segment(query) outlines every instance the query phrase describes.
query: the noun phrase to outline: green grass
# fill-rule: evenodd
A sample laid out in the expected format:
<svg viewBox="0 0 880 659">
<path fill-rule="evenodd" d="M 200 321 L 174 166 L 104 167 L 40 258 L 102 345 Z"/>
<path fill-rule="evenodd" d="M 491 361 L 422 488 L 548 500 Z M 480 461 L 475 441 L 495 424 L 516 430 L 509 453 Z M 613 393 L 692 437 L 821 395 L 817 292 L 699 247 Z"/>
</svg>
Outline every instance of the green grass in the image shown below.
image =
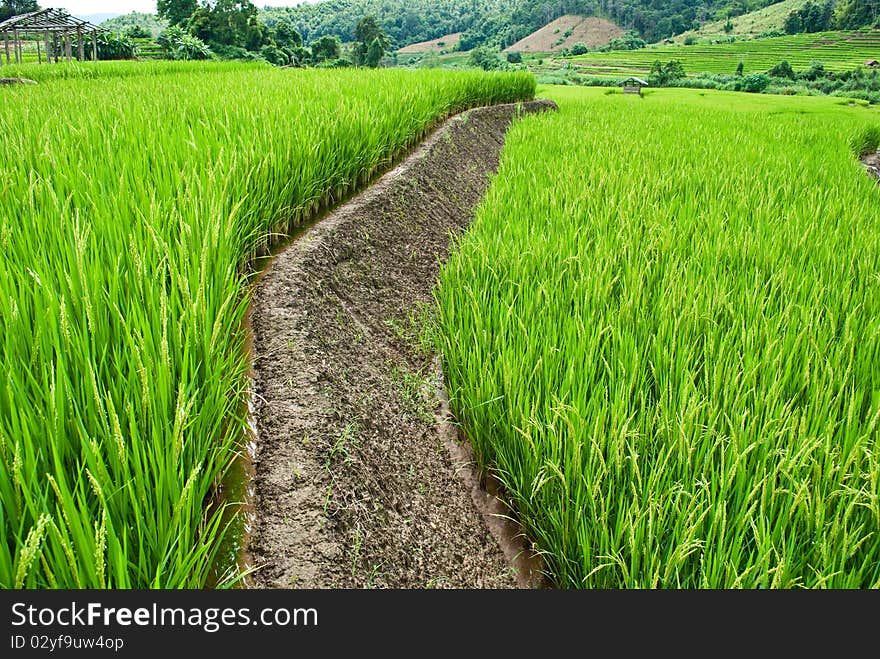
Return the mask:
<svg viewBox="0 0 880 659">
<path fill-rule="evenodd" d="M 225 530 L 220 513 L 205 514 L 216 485 L 241 447 L 246 379 L 243 321 L 248 295 L 242 266 L 272 233 L 285 233 L 325 203 L 358 187 L 444 116 L 469 106 L 531 97 L 535 83 L 529 75 L 387 71 L 306 71 L 224 65 L 112 64 L 64 69 L 95 76 L 1 89 L 0 135 L 6 165 L 0 183 L 0 430 L 0 587 L 202 587 Z"/>
<path fill-rule="evenodd" d="M 560 113 L 524 118 L 509 131 L 499 171 L 469 230 L 443 269 L 438 290 L 440 345 L 454 409 L 482 463 L 498 473 L 556 583 L 565 587 L 880 587 L 880 188 L 866 176 L 855 155 L 880 140 L 880 115 L 873 109 L 843 107 L 826 98 L 787 98 L 661 89 L 641 98 L 591 89 L 563 88 L 549 92 L 561 105 Z"/>
<path fill-rule="evenodd" d="M 264 62 L 208 61 L 163 61 L 159 60 L 141 61 L 122 60 L 116 61 L 80 62 L 74 61 L 48 65 L 33 63 L 0 67 L 0 77 L 22 77 L 41 82 L 48 82 L 58 80 L 83 80 L 117 78 L 141 78 L 149 76 L 164 76 L 172 74 L 217 73 L 250 70 L 268 69 L 272 66 Z"/>
<path fill-rule="evenodd" d="M 813 61 L 822 61 L 828 70 L 837 71 L 850 70 L 870 59 L 880 60 L 880 30 L 866 30 L 861 32 L 835 32 L 795 35 L 722 44 L 672 45 L 655 46 L 631 51 L 616 51 L 605 53 L 591 53 L 569 59 L 585 73 L 623 76 L 648 72 L 654 61 L 680 60 L 688 74 L 710 73 L 733 74 L 739 62 L 744 62 L 744 73 L 763 72 L 787 59 L 796 70 L 807 69 Z"/>
</svg>

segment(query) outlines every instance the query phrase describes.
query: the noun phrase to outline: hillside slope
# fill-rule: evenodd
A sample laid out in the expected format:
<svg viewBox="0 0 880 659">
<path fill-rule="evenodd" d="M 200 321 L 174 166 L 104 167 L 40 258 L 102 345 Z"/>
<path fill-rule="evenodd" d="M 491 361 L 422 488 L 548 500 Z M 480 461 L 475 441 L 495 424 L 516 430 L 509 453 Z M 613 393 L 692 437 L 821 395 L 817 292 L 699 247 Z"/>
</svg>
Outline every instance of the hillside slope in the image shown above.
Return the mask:
<svg viewBox="0 0 880 659">
<path fill-rule="evenodd" d="M 790 12 L 800 9 L 807 0 L 782 0 L 782 1 L 757 10 L 730 19 L 733 29 L 729 32 L 725 32 L 726 19 L 704 24 L 701 28 L 683 33 L 672 39 L 677 43 L 682 42 L 689 36 L 712 39 L 732 36 L 741 37 L 756 37 L 764 33 L 774 30 L 782 31 L 784 21 Z"/>
<path fill-rule="evenodd" d="M 788 61 L 795 70 L 805 70 L 815 62 L 822 62 L 827 70 L 834 71 L 850 70 L 871 60 L 880 60 L 880 30 L 837 31 L 741 41 L 718 44 L 700 44 L 691 46 L 673 45 L 654 46 L 637 50 L 587 54 L 570 60 L 585 74 L 614 76 L 639 75 L 647 73 L 655 61 L 679 60 L 688 74 L 708 73 L 733 74 L 741 61 L 745 73 L 764 72 L 784 60 Z"/>
<path fill-rule="evenodd" d="M 435 39 L 413 43 L 399 49 L 398 52 L 404 54 L 415 54 L 433 51 L 453 50 L 458 47 L 461 37 L 462 32 L 458 32 L 441 36 Z"/>
<path fill-rule="evenodd" d="M 659 0 L 566 0 L 557 4 L 541 0 L 329 0 L 313 3 L 307 2 L 291 7 L 265 7 L 259 11 L 259 18 L 271 27 L 284 20 L 296 28 L 307 43 L 329 33 L 344 41 L 353 41 L 356 24 L 365 16 L 373 14 L 397 47 L 437 39 L 444 35 L 461 32 L 461 49 L 466 51 L 481 45 L 505 48 L 513 46 L 525 52 L 549 51 L 592 39 L 589 34 L 571 35 L 561 44 L 554 45 L 572 25 L 571 17 L 592 16 L 600 12 L 615 24 L 635 31 L 648 42 L 658 41 L 698 26 L 698 18 L 726 15 L 730 0 L 689 0 L 685 3 Z M 770 0 L 737 0 L 742 11 L 764 5 Z M 553 20 L 562 20 L 560 32 L 554 33 L 560 23 L 551 28 L 549 36 L 540 30 Z M 529 40 L 537 30 L 539 45 Z"/>
<path fill-rule="evenodd" d="M 624 32 L 619 26 L 608 20 L 595 17 L 585 17 L 574 15 L 565 15 L 558 18 L 513 44 L 505 50 L 511 51 L 530 52 L 553 52 L 571 47 L 574 43 L 583 43 L 592 48 L 609 43 L 611 39 L 622 36 Z"/>
</svg>

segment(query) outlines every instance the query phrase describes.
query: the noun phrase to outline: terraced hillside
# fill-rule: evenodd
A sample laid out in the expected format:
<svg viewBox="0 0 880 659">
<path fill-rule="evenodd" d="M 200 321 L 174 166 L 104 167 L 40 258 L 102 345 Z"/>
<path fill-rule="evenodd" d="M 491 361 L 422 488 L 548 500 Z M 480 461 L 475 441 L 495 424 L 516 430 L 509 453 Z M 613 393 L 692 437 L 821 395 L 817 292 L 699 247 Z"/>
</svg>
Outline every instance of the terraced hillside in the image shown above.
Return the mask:
<svg viewBox="0 0 880 659">
<path fill-rule="evenodd" d="M 797 70 L 806 68 L 816 61 L 822 62 L 828 70 L 837 71 L 849 70 L 874 59 L 880 60 L 880 30 L 804 34 L 731 43 L 686 46 L 676 45 L 657 46 L 631 51 L 614 51 L 606 53 L 590 53 L 570 60 L 584 72 L 599 75 L 626 75 L 648 72 L 654 61 L 680 60 L 688 74 L 709 73 L 733 73 L 739 62 L 743 63 L 745 73 L 765 71 L 785 59 Z"/>
<path fill-rule="evenodd" d="M 729 19 L 732 29 L 729 33 L 725 31 L 727 19 L 706 23 L 697 30 L 691 30 L 672 38 L 677 43 L 683 43 L 686 38 L 690 36 L 700 39 L 725 38 L 731 36 L 755 38 L 764 33 L 773 30 L 782 30 L 785 19 L 791 12 L 800 9 L 804 4 L 806 0 L 783 0 L 757 10 Z"/>
</svg>

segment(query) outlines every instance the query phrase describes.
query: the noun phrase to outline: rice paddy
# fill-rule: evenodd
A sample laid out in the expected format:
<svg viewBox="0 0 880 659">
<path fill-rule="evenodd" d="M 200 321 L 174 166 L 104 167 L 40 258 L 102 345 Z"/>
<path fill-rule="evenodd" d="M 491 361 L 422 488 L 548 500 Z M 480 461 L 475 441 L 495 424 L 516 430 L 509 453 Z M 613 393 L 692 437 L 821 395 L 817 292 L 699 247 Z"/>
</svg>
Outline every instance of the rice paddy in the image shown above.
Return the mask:
<svg viewBox="0 0 880 659">
<path fill-rule="evenodd" d="M 471 229 L 443 269 L 438 290 L 438 342 L 454 410 L 484 466 L 497 474 L 557 586 L 574 588 L 878 588 L 880 581 L 880 190 L 865 174 L 856 156 L 878 147 L 880 116 L 874 109 L 842 107 L 829 99 L 758 97 L 730 93 L 658 90 L 642 98 L 588 89 L 545 90 L 560 103 L 560 113 L 524 118 L 509 131 L 500 169 Z"/>
<path fill-rule="evenodd" d="M 467 107 L 532 97 L 535 82 L 528 74 L 503 74 L 385 71 L 304 71 L 224 65 L 101 63 L 45 68 L 44 84 L 1 90 L 0 133 L 6 165 L 0 184 L 0 441 L 0 586 L 7 588 L 203 587 L 225 530 L 221 511 L 207 506 L 243 440 L 246 360 L 242 322 L 248 299 L 245 264 L 276 234 L 285 234 L 324 205 L 362 185 L 444 116 Z"/>
<path fill-rule="evenodd" d="M 583 72 L 588 74 L 620 76 L 646 74 L 657 59 L 664 62 L 674 59 L 681 61 L 686 72 L 691 75 L 703 73 L 733 74 L 741 61 L 745 73 L 764 72 L 786 59 L 797 71 L 807 69 L 814 62 L 822 62 L 828 71 L 847 71 L 863 65 L 869 60 L 880 60 L 880 30 L 815 33 L 713 44 L 681 45 L 656 45 L 636 50 L 591 53 L 569 59 Z"/>
<path fill-rule="evenodd" d="M 436 337 L 454 410 L 482 466 L 497 475 L 555 585 L 572 588 L 880 588 L 880 190 L 856 159 L 880 144 L 880 112 L 838 100 L 653 88 L 641 97 L 601 89 L 545 88 L 560 112 L 522 118 L 509 131 L 499 170 L 469 232 L 459 239 L 437 285 Z M 444 117 L 466 107 L 531 98 L 536 87 L 530 74 L 435 71 L 294 70 L 230 64 L 102 63 L 18 68 L 14 74 L 40 78 L 40 85 L 4 89 L 0 128 L 7 168 L 0 182 L 0 436 L 0 588 L 181 588 L 206 586 L 230 526 L 215 498 L 218 485 L 243 446 L 247 363 L 243 319 L 249 300 L 249 263 L 271 243 L 368 181 Z M 241 576 L 231 569 L 215 585 L 230 586 Z"/>
</svg>

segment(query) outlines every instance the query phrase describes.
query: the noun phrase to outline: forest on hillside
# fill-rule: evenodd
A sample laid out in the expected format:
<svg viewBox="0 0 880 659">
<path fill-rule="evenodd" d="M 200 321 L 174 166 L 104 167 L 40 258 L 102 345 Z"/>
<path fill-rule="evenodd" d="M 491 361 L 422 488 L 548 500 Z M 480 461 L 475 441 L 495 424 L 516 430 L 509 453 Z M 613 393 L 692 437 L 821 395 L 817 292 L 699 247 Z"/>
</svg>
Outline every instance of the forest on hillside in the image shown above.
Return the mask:
<svg viewBox="0 0 880 659">
<path fill-rule="evenodd" d="M 740 15 L 773 3 L 765 0 L 435 0 L 328 0 L 324 2 L 281 8 L 266 8 L 260 11 L 260 18 L 271 27 L 280 21 L 290 22 L 307 41 L 326 35 L 334 35 L 345 41 L 352 40 L 356 24 L 363 16 L 371 14 L 377 17 L 396 46 L 432 39 L 454 32 L 464 32 L 461 48 L 467 50 L 477 45 L 493 45 L 506 47 L 558 17 L 567 14 L 593 15 L 608 18 L 627 30 L 634 30 L 648 42 L 657 41 L 699 26 L 702 22 Z M 851 0 L 876 3 L 880 0 Z"/>
</svg>

